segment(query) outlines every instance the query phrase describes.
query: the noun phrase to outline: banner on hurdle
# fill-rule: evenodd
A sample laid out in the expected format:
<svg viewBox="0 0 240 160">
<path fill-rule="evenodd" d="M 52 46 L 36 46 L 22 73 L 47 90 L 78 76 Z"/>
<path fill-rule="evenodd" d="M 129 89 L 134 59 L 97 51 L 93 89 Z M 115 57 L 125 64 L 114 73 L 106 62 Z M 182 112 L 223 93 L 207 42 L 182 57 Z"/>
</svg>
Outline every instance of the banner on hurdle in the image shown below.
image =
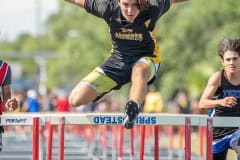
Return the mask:
<svg viewBox="0 0 240 160">
<path fill-rule="evenodd" d="M 59 125 L 59 118 L 65 117 L 64 124 L 69 125 L 75 125 L 79 124 L 82 125 L 86 124 L 97 125 L 121 125 L 123 122 L 123 113 L 16 113 L 4 113 L 0 118 L 0 125 L 4 126 L 5 125 L 32 125 L 32 119 L 35 117 L 39 117 L 39 125 L 45 125 L 46 122 L 50 120 L 52 125 Z M 140 113 L 136 120 L 136 125 L 185 125 L 185 117 L 189 117 L 191 121 L 191 126 L 207 126 L 206 120 L 208 117 L 207 115 L 179 114 L 152 113 L 151 114 L 147 113 Z M 240 127 L 240 117 L 213 117 L 213 126 L 220 127 Z"/>
</svg>

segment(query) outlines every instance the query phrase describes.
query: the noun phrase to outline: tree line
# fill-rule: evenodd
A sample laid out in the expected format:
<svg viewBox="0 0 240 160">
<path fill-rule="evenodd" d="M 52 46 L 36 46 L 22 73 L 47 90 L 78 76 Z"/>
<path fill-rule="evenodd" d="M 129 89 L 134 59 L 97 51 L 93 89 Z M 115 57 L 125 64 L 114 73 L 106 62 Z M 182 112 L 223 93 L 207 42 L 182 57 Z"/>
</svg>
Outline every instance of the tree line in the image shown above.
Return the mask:
<svg viewBox="0 0 240 160">
<path fill-rule="evenodd" d="M 179 88 L 186 88 L 192 96 L 198 96 L 202 91 L 210 74 L 216 70 L 221 68 L 220 60 L 217 54 L 217 48 L 219 40 L 225 37 L 239 37 L 240 29 L 239 16 L 240 18 L 240 3 L 235 0 L 222 1 L 216 0 L 192 0 L 192 1 L 180 3 L 172 6 L 170 10 L 160 18 L 157 24 L 157 34 L 161 55 L 161 65 L 158 79 L 154 85 L 169 99 L 174 91 Z M 48 17 L 44 25 L 44 32 L 40 35 L 35 36 L 28 33 L 23 33 L 13 42 L 0 42 L 1 51 L 35 54 L 43 52 L 52 52 L 57 53 L 56 57 L 47 59 L 47 71 L 48 79 L 47 84 L 49 88 L 60 86 L 72 87 L 91 70 L 96 66 L 101 64 L 110 54 L 111 44 L 108 28 L 103 20 L 88 14 L 82 9 L 63 1 L 59 1 L 59 10 Z M 27 59 L 14 59 L 14 61 L 20 61 L 24 67 L 24 76 L 34 76 L 38 67 Z"/>
</svg>

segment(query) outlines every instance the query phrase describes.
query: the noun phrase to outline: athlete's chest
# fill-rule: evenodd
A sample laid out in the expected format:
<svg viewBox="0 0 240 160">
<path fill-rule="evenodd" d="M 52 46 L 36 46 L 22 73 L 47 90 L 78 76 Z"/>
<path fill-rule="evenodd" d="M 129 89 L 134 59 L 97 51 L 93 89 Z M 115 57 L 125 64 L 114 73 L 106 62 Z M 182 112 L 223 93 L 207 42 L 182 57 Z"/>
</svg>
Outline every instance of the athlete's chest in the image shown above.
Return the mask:
<svg viewBox="0 0 240 160">
<path fill-rule="evenodd" d="M 137 41 L 139 42 L 147 40 L 152 40 L 151 33 L 149 30 L 148 25 L 148 21 L 137 21 L 130 24 L 124 24 L 116 20 L 111 21 L 111 22 L 109 26 L 110 30 L 110 33 L 113 39 L 118 40 L 122 40 Z"/>
<path fill-rule="evenodd" d="M 121 39 L 128 40 L 141 41 L 151 39 L 151 33 L 149 29 L 149 24 L 152 22 L 150 21 L 154 18 L 147 13 L 144 13 L 146 14 L 140 13 L 132 23 L 127 23 L 126 21 L 121 14 L 122 13 L 118 10 L 119 11 L 114 12 L 110 21 L 109 25 L 110 31 L 112 38 L 118 39 L 121 40 Z"/>
<path fill-rule="evenodd" d="M 221 87 L 219 89 L 219 93 L 221 94 L 221 98 L 230 97 L 234 97 L 240 101 L 240 85 L 234 85 L 228 82 L 229 81 L 223 81 L 226 83 L 222 83 Z"/>
</svg>

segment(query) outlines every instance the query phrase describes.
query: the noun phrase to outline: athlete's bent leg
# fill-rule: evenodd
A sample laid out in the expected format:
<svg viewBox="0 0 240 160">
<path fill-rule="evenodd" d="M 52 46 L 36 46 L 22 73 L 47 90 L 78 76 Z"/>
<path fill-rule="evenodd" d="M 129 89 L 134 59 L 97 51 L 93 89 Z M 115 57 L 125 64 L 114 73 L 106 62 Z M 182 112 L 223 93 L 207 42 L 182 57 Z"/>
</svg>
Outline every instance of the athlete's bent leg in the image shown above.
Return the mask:
<svg viewBox="0 0 240 160">
<path fill-rule="evenodd" d="M 69 98 L 69 102 L 72 107 L 78 107 L 78 106 L 86 104 L 92 102 L 97 96 L 97 92 L 92 88 L 85 83 L 81 81 L 72 91 L 70 94 Z"/>
<path fill-rule="evenodd" d="M 117 83 L 107 76 L 105 74 L 101 68 L 97 67 L 97 68 L 92 71 L 92 72 L 85 77 L 83 79 L 72 91 L 69 97 L 69 102 L 71 106 L 76 107 L 95 101 L 100 98 L 104 95 L 109 92 L 115 87 L 117 86 Z"/>
</svg>

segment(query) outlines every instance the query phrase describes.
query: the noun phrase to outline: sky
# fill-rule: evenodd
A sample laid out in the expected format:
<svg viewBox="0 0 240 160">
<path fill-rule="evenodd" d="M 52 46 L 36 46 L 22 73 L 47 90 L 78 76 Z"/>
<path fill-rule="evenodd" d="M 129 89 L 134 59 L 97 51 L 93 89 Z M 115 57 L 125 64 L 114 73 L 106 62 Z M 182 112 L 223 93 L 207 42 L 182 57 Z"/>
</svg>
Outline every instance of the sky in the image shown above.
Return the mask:
<svg viewBox="0 0 240 160">
<path fill-rule="evenodd" d="M 58 9 L 58 0 L 0 0 L 0 41 L 13 41 L 20 34 L 24 32 L 28 32 L 32 34 L 36 34 L 42 31 L 43 29 L 42 24 L 43 26 L 44 22 L 49 15 Z"/>
</svg>

